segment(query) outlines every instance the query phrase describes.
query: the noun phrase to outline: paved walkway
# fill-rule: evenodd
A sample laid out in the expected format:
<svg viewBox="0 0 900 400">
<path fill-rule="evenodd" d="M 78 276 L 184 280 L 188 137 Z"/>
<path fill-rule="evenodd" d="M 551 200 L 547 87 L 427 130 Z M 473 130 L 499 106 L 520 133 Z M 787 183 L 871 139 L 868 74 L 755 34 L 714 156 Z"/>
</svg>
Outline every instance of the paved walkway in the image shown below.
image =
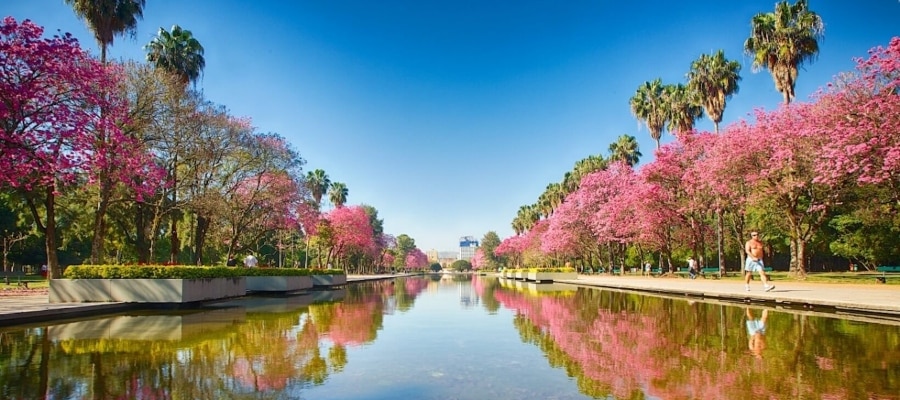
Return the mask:
<svg viewBox="0 0 900 400">
<path fill-rule="evenodd" d="M 579 275 L 577 280 L 563 281 L 559 282 L 587 286 L 601 287 L 693 297 L 698 297 L 741 302 L 767 302 L 794 308 L 821 309 L 832 308 L 838 312 L 866 314 L 880 314 L 900 319 L 900 286 L 894 285 L 863 284 L 812 283 L 797 281 L 774 281 L 775 288 L 767 293 L 763 290 L 761 281 L 757 277 L 751 282 L 750 291 L 746 291 L 742 280 L 692 279 L 673 277 L 620 276 L 598 275 Z"/>
<path fill-rule="evenodd" d="M 793 308 L 828 309 L 844 313 L 885 316 L 900 320 L 900 285 L 882 285 L 832 284 L 789 281 L 775 281 L 776 289 L 765 293 L 758 279 L 752 282 L 751 291 L 745 291 L 743 282 L 734 280 L 694 279 L 662 277 L 657 278 L 637 276 L 580 275 L 577 280 L 559 282 L 582 286 L 601 287 L 669 295 L 684 296 L 742 302 L 768 302 Z M 131 308 L 129 303 L 49 303 L 47 293 L 38 295 L 0 296 L 0 326 L 87 315 L 120 311 Z M 348 281 L 374 280 L 395 278 L 403 275 L 384 275 L 366 276 L 350 275 Z"/>
</svg>

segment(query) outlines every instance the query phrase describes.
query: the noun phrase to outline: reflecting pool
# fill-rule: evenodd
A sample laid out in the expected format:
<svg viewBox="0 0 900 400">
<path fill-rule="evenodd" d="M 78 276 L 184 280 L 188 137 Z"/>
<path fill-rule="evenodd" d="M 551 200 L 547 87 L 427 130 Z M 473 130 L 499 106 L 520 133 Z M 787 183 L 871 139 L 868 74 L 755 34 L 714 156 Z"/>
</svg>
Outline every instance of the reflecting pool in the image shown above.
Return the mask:
<svg viewBox="0 0 900 400">
<path fill-rule="evenodd" d="M 282 297 L 245 297 L 186 310 L 153 310 L 0 329 L 0 399 L 584 399 L 900 399 L 900 322 L 828 315 L 747 305 L 707 302 L 553 284 L 540 285 L 475 276 L 435 276 L 349 284 L 345 289 Z"/>
</svg>

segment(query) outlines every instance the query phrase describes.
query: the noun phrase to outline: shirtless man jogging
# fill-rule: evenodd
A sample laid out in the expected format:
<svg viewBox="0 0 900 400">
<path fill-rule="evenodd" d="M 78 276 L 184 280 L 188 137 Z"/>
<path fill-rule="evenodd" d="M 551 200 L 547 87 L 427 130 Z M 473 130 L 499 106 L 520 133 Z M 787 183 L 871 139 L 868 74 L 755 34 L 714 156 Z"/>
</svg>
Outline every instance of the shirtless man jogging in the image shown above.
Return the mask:
<svg viewBox="0 0 900 400">
<path fill-rule="evenodd" d="M 745 287 L 746 291 L 750 291 L 750 287 L 749 284 L 754 270 L 758 272 L 762 281 L 764 289 L 767 292 L 773 290 L 775 285 L 768 285 L 768 278 L 764 270 L 764 266 L 762 258 L 764 253 L 764 246 L 758 237 L 758 232 L 754 231 L 751 234 L 751 239 L 746 242 L 745 249 L 747 256 L 744 268 L 745 274 Z"/>
</svg>

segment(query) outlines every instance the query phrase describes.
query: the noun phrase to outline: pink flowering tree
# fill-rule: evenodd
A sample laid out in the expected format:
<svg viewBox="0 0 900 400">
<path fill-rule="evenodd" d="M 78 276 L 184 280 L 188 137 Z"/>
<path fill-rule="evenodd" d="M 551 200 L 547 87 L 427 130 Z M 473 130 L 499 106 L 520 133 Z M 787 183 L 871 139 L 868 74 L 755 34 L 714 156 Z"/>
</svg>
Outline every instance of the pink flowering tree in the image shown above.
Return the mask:
<svg viewBox="0 0 900 400">
<path fill-rule="evenodd" d="M 132 184 L 140 197 L 145 182 L 133 179 L 138 173 L 155 171 L 155 166 L 134 140 L 123 134 L 119 126 L 127 116 L 127 104 L 114 93 L 121 78 L 118 68 L 105 66 L 81 49 L 77 40 L 69 34 L 42 39 L 43 29 L 28 20 L 19 22 L 8 16 L 0 25 L 0 126 L 0 184 L 18 190 L 28 202 L 36 223 L 45 235 L 47 262 L 51 278 L 59 278 L 60 272 L 57 255 L 58 241 L 56 227 L 56 200 L 61 193 L 82 182 L 95 182 L 101 170 L 113 174 L 116 181 Z M 104 135 L 106 140 L 98 142 L 97 133 Z"/>
<path fill-rule="evenodd" d="M 350 252 L 363 250 L 374 246 L 373 230 L 370 224 L 369 216 L 361 206 L 346 206 L 333 209 L 325 216 L 333 232 L 333 238 L 327 254 L 326 266 L 333 261 L 344 262 L 343 257 Z"/>
<path fill-rule="evenodd" d="M 496 256 L 505 258 L 509 260 L 512 267 L 519 268 L 522 260 L 522 257 L 528 245 L 528 238 L 524 235 L 515 235 L 507 238 L 502 241 L 501 242 L 494 251 Z"/>
<path fill-rule="evenodd" d="M 419 248 L 415 248 L 409 252 L 406 257 L 405 264 L 407 268 L 415 270 L 423 269 L 428 266 L 428 258 Z"/>
<path fill-rule="evenodd" d="M 482 248 L 477 248 L 473 257 L 471 260 L 471 263 L 473 270 L 479 270 L 484 268 L 487 263 L 486 257 Z"/>
</svg>

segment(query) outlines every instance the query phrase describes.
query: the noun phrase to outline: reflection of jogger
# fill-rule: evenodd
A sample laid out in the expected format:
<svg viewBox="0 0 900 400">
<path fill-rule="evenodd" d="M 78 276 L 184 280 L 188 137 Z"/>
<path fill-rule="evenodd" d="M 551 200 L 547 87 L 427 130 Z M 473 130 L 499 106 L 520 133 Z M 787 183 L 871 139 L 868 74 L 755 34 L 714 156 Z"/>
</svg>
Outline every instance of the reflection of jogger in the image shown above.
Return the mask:
<svg viewBox="0 0 900 400">
<path fill-rule="evenodd" d="M 758 358 L 762 358 L 762 352 L 766 347 L 765 331 L 767 322 L 768 309 L 763 309 L 760 318 L 756 320 L 750 308 L 746 308 L 746 325 L 749 337 L 748 342 L 748 346 L 751 353 Z"/>
</svg>

